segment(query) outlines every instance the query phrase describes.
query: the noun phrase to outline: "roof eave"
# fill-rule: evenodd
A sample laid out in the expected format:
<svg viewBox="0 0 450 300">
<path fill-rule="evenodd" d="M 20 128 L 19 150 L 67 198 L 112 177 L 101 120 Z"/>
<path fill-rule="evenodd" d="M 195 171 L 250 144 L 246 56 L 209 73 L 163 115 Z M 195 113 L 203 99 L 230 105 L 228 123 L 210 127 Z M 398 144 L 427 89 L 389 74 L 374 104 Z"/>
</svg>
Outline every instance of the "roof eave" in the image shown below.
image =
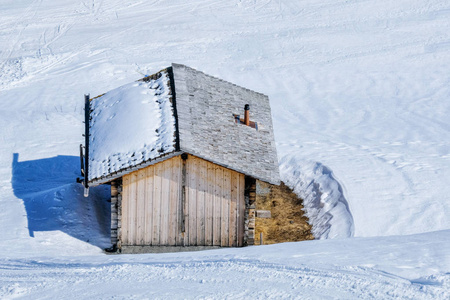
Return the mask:
<svg viewBox="0 0 450 300">
<path fill-rule="evenodd" d="M 105 176 L 99 178 L 95 178 L 89 181 L 89 186 L 94 187 L 102 184 L 106 184 L 133 172 L 155 164 L 169 159 L 182 154 L 187 153 L 193 155 L 202 159 L 223 167 L 254 178 L 256 179 L 270 184 L 279 185 L 281 181 L 279 177 L 275 178 L 267 178 L 259 176 L 255 174 L 251 174 L 243 170 L 225 165 L 207 158 L 193 151 L 175 151 L 163 155 L 155 159 L 149 160 L 135 166 L 126 168 L 115 172 Z"/>
<path fill-rule="evenodd" d="M 126 175 L 133 172 L 152 165 L 182 154 L 184 152 L 178 151 L 174 151 L 169 153 L 165 154 L 153 159 L 145 161 L 135 166 L 125 168 L 101 177 L 92 179 L 88 181 L 90 187 L 98 186 L 99 185 L 108 183 Z"/>
</svg>

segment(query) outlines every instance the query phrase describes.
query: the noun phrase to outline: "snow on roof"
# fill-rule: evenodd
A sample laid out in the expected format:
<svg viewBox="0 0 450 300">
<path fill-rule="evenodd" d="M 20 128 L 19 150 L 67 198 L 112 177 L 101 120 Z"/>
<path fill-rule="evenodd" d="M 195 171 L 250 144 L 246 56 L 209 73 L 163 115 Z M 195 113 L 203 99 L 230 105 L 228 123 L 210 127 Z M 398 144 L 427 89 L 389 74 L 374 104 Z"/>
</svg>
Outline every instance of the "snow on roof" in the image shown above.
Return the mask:
<svg viewBox="0 0 450 300">
<path fill-rule="evenodd" d="M 91 107 L 89 154 L 89 182 L 94 185 L 107 182 L 133 171 L 181 153 L 186 152 L 219 165 L 270 183 L 279 184 L 278 162 L 274 138 L 269 100 L 267 96 L 208 75 L 183 65 L 173 64 L 168 69 L 131 84 L 125 85 L 92 100 Z M 235 114 L 243 113 L 246 103 L 251 106 L 250 119 L 258 124 L 258 129 L 235 123 Z"/>
<path fill-rule="evenodd" d="M 124 85 L 105 94 L 91 100 L 89 152 L 89 181 L 98 180 L 112 174 L 143 163 L 174 151 L 175 147 L 175 121 L 171 99 L 170 79 L 168 71 L 164 70 L 155 75 L 133 83 Z"/>
</svg>

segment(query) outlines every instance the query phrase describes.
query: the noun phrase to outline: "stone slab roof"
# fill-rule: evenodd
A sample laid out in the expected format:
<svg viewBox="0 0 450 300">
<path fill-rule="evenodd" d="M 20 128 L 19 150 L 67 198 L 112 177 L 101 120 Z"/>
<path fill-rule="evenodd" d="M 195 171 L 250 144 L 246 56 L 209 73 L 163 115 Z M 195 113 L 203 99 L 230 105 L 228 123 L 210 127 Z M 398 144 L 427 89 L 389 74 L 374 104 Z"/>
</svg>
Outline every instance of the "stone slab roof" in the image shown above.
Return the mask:
<svg viewBox="0 0 450 300">
<path fill-rule="evenodd" d="M 109 92 L 91 101 L 90 173 L 89 180 L 92 185 L 104 183 L 136 170 L 182 153 L 186 152 L 225 167 L 267 182 L 275 184 L 279 183 L 278 163 L 273 131 L 269 100 L 267 96 L 222 80 L 180 64 L 172 64 L 172 67 L 134 83 Z M 256 129 L 236 121 L 235 115 L 244 115 L 245 104 L 250 104 L 250 120 L 258 125 Z M 133 112 L 125 107 L 135 106 Z"/>
<path fill-rule="evenodd" d="M 208 75 L 183 65 L 172 64 L 175 85 L 180 145 L 181 150 L 223 166 L 270 183 L 279 184 L 279 178 L 278 161 L 273 132 L 270 104 L 267 96 Z M 234 115 L 244 115 L 244 108 L 246 104 L 250 104 L 250 120 L 256 122 L 258 129 L 236 123 Z"/>
</svg>

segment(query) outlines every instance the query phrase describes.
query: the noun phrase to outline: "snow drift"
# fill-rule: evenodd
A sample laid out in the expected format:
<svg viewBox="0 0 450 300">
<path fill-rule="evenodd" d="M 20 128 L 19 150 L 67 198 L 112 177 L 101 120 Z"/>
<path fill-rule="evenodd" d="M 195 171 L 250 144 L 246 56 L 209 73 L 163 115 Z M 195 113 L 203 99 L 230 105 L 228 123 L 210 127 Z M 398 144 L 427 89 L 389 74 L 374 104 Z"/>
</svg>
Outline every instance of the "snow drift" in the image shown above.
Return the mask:
<svg viewBox="0 0 450 300">
<path fill-rule="evenodd" d="M 300 161 L 295 157 L 285 156 L 280 163 L 280 171 L 282 179 L 285 183 L 293 188 L 294 192 L 304 200 L 303 205 L 310 224 L 313 226 L 312 232 L 315 238 L 319 239 L 336 238 L 343 238 L 353 236 L 353 219 L 339 182 L 335 179 L 331 171 L 320 163 L 308 161 Z"/>
</svg>

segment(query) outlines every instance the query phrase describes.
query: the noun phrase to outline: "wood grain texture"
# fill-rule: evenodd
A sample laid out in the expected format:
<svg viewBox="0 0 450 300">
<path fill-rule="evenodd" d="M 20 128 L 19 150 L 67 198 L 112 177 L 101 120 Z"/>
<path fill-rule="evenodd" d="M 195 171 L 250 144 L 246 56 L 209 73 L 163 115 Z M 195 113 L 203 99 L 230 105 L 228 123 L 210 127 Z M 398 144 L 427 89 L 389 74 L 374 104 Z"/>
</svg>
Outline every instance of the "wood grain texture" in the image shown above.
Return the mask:
<svg viewBox="0 0 450 300">
<path fill-rule="evenodd" d="M 211 163 L 206 163 L 207 166 L 206 171 L 206 177 L 205 182 L 206 180 L 205 203 L 205 245 L 209 246 L 213 246 L 213 220 L 214 202 L 215 180 L 215 165 Z"/>
<path fill-rule="evenodd" d="M 221 246 L 221 217 L 222 199 L 223 177 L 223 170 L 220 166 L 215 166 L 215 187 L 214 200 L 213 223 L 213 246 Z"/>
<path fill-rule="evenodd" d="M 188 241 L 189 241 L 188 245 L 193 246 L 197 245 L 197 191 L 196 187 L 198 178 L 197 173 L 198 169 L 197 167 L 198 163 L 198 159 L 190 155 L 187 161 L 188 166 L 187 170 L 188 186 L 188 205 L 189 209 L 188 216 L 189 229 L 188 231 L 189 237 Z"/>
<path fill-rule="evenodd" d="M 170 197 L 170 185 L 172 170 L 172 164 L 173 160 L 170 159 L 161 164 L 162 168 L 161 183 L 161 217 L 160 240 L 160 245 L 169 245 L 169 233 L 170 229 L 169 222 Z"/>
<path fill-rule="evenodd" d="M 239 197 L 238 193 L 239 193 L 238 187 L 239 181 L 239 173 L 233 172 L 231 172 L 231 192 L 230 209 L 229 232 L 229 245 L 235 247 L 237 246 L 237 221 L 238 205 L 237 205 Z"/>
<path fill-rule="evenodd" d="M 153 216 L 152 226 L 153 230 L 152 237 L 152 245 L 160 245 L 161 219 L 161 195 L 162 175 L 162 171 L 163 167 L 162 164 L 155 164 L 153 167 L 155 168 L 154 183 L 154 189 L 153 208 L 153 212 L 152 216 Z"/>
<path fill-rule="evenodd" d="M 125 245 L 129 244 L 128 243 L 128 210 L 130 198 L 128 191 L 129 189 L 130 180 L 130 176 L 124 176 L 123 179 L 122 203 L 121 230 L 121 243 Z"/>
<path fill-rule="evenodd" d="M 217 165 L 194 156 L 190 155 L 186 161 L 185 196 L 185 211 L 183 211 L 182 190 L 183 160 L 178 156 L 123 176 L 121 244 L 125 245 L 186 246 L 242 246 L 244 233 L 244 175 Z M 182 221 L 184 217 L 185 223 L 185 233 L 182 232 Z"/>
<path fill-rule="evenodd" d="M 146 171 L 136 172 L 137 177 L 136 186 L 136 213 L 137 217 L 136 224 L 136 245 L 145 245 L 145 222 L 146 224 L 145 215 L 145 205 L 146 207 L 145 196 L 146 191 L 145 189 L 145 185 Z"/>
<path fill-rule="evenodd" d="M 238 211 L 237 209 L 238 215 L 237 229 L 238 241 L 238 246 L 243 246 L 244 236 L 244 232 L 245 210 L 245 200 L 244 196 L 245 184 L 245 175 L 241 174 L 239 174 L 239 188 L 240 192 L 238 194 L 239 198 L 237 204 L 238 202 Z"/>
<path fill-rule="evenodd" d="M 223 180 L 222 195 L 221 199 L 222 203 L 221 214 L 221 246 L 226 247 L 230 246 L 229 241 L 229 224 L 230 214 L 231 190 L 231 170 L 223 169 Z"/>
<path fill-rule="evenodd" d="M 137 216 L 136 209 L 137 204 L 136 201 L 136 188 L 137 174 L 135 173 L 131 173 L 130 175 L 130 179 L 129 190 L 128 194 L 130 201 L 128 202 L 129 204 L 128 217 L 128 239 L 129 243 L 135 245 L 137 241 L 136 240 L 136 214 Z"/>
<path fill-rule="evenodd" d="M 177 157 L 172 159 L 172 168 L 169 172 L 170 179 L 169 186 L 170 192 L 168 202 L 169 200 L 169 224 L 168 241 L 168 245 L 172 246 L 177 245 L 178 233 L 178 206 L 179 192 L 178 194 L 180 183 L 179 185 L 180 171 L 180 159 L 181 158 Z"/>
<path fill-rule="evenodd" d="M 146 176 L 145 189 L 145 200 L 146 204 L 145 211 L 145 219 L 144 236 L 145 236 L 144 240 L 146 245 L 152 245 L 152 235 L 153 231 L 152 229 L 153 213 L 152 215 L 153 210 L 154 188 L 154 167 L 152 166 L 141 171 L 145 171 Z"/>
<path fill-rule="evenodd" d="M 207 187 L 207 182 L 206 178 L 207 174 L 207 161 L 200 159 L 198 159 L 197 167 L 198 169 L 196 175 L 198 179 L 196 188 L 197 192 L 197 226 L 196 224 L 197 230 L 197 245 L 205 245 L 205 194 Z"/>
<path fill-rule="evenodd" d="M 182 158 L 181 167 L 181 186 L 180 209 L 179 215 L 180 221 L 180 229 L 181 231 L 179 236 L 180 240 L 180 242 L 179 242 L 181 246 L 185 246 L 186 245 L 187 237 L 186 227 L 187 227 L 186 221 L 186 217 L 188 210 L 186 200 L 187 202 L 187 164 L 186 159 Z"/>
</svg>

